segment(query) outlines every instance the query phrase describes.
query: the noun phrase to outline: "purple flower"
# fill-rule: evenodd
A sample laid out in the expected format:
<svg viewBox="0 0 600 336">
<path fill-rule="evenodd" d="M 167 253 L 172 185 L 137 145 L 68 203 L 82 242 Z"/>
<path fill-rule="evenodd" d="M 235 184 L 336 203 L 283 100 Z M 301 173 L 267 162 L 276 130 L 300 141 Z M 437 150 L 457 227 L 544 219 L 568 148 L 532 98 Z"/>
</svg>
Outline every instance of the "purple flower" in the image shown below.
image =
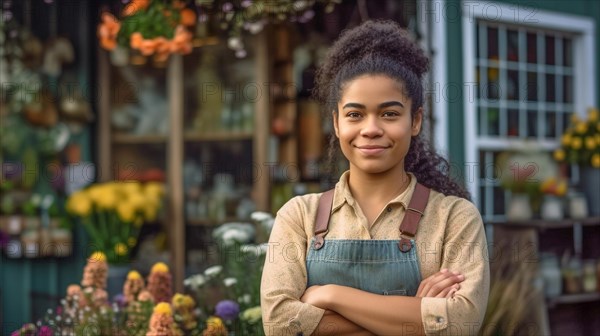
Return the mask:
<svg viewBox="0 0 600 336">
<path fill-rule="evenodd" d="M 53 335 L 52 330 L 49 326 L 42 326 L 39 331 L 38 334 L 38 336 L 51 336 Z"/>
<path fill-rule="evenodd" d="M 123 294 L 118 294 L 113 297 L 113 301 L 119 308 L 123 308 L 126 306 L 126 302 L 125 297 Z"/>
<path fill-rule="evenodd" d="M 218 303 L 215 308 L 215 314 L 224 320 L 231 320 L 236 319 L 240 311 L 239 305 L 235 301 L 229 300 L 223 300 Z"/>
</svg>

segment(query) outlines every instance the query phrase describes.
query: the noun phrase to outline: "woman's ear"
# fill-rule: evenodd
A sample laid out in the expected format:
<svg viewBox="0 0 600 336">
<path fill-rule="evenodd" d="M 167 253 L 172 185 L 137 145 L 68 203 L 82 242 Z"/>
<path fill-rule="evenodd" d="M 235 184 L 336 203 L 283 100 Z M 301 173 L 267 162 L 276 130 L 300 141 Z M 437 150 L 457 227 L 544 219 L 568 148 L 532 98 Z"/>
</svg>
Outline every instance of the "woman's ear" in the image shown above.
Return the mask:
<svg viewBox="0 0 600 336">
<path fill-rule="evenodd" d="M 333 124 L 335 132 L 336 137 L 339 138 L 339 131 L 338 118 L 338 114 L 335 110 L 333 111 L 332 112 L 332 116 Z"/>
<path fill-rule="evenodd" d="M 423 108 L 421 107 L 416 111 L 412 124 L 412 128 L 411 132 L 412 136 L 417 136 L 420 132 L 423 116 Z"/>
</svg>

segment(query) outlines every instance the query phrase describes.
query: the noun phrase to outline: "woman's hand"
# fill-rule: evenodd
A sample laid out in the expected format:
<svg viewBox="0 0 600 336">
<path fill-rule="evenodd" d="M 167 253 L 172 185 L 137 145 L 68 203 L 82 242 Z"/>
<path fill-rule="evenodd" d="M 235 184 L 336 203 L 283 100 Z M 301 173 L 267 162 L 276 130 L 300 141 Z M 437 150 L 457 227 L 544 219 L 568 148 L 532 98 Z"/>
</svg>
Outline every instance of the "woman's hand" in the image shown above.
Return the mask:
<svg viewBox="0 0 600 336">
<path fill-rule="evenodd" d="M 315 285 L 306 289 L 303 295 L 300 299 L 301 302 L 307 303 L 322 309 L 328 309 L 328 300 L 331 293 L 330 289 L 331 285 L 318 286 L 320 285 Z"/>
<path fill-rule="evenodd" d="M 458 272 L 452 272 L 446 269 L 442 269 L 442 270 L 432 275 L 421 282 L 417 292 L 416 297 L 429 297 L 448 298 L 452 298 L 454 294 L 460 287 L 460 282 L 464 281 L 466 277 Z"/>
</svg>

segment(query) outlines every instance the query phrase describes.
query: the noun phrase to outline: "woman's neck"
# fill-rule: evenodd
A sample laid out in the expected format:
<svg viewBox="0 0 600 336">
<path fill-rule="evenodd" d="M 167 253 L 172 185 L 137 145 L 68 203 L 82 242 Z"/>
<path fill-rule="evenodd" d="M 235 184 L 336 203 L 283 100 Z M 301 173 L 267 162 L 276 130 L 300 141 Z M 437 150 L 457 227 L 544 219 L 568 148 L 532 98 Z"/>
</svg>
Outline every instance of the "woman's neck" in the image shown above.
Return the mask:
<svg viewBox="0 0 600 336">
<path fill-rule="evenodd" d="M 368 174 L 355 170 L 351 169 L 348 182 L 350 190 L 354 198 L 364 211 L 367 208 L 380 210 L 390 201 L 405 191 L 410 183 L 410 176 L 403 170 L 391 171 L 379 174 Z"/>
</svg>

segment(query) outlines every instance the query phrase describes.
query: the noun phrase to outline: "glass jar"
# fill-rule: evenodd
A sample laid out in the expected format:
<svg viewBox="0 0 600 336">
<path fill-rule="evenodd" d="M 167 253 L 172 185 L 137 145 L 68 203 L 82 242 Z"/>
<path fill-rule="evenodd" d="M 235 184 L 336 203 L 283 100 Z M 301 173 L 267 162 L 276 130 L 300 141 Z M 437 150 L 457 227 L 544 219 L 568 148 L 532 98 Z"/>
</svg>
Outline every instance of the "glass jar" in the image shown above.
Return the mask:
<svg viewBox="0 0 600 336">
<path fill-rule="evenodd" d="M 584 218 L 588 216 L 588 212 L 587 201 L 585 197 L 582 193 L 577 192 L 573 192 L 569 197 L 569 217 L 576 219 L 580 219 Z"/>
<path fill-rule="evenodd" d="M 581 292 L 582 276 L 582 268 L 581 261 L 576 258 L 572 258 L 562 270 L 565 292 L 568 294 L 576 294 Z"/>
<path fill-rule="evenodd" d="M 541 210 L 541 214 L 542 219 L 549 220 L 559 220 L 564 218 L 563 205 L 561 198 L 551 195 L 545 195 L 543 199 Z"/>
<path fill-rule="evenodd" d="M 562 292 L 562 276 L 559 264 L 558 256 L 550 253 L 548 254 L 542 254 L 541 258 L 540 267 L 540 276 L 542 277 L 544 284 L 544 294 L 546 298 L 553 298 L 559 296 Z"/>
<path fill-rule="evenodd" d="M 586 260 L 583 264 L 583 291 L 587 293 L 596 292 L 597 287 L 596 265 L 595 260 Z"/>
</svg>

